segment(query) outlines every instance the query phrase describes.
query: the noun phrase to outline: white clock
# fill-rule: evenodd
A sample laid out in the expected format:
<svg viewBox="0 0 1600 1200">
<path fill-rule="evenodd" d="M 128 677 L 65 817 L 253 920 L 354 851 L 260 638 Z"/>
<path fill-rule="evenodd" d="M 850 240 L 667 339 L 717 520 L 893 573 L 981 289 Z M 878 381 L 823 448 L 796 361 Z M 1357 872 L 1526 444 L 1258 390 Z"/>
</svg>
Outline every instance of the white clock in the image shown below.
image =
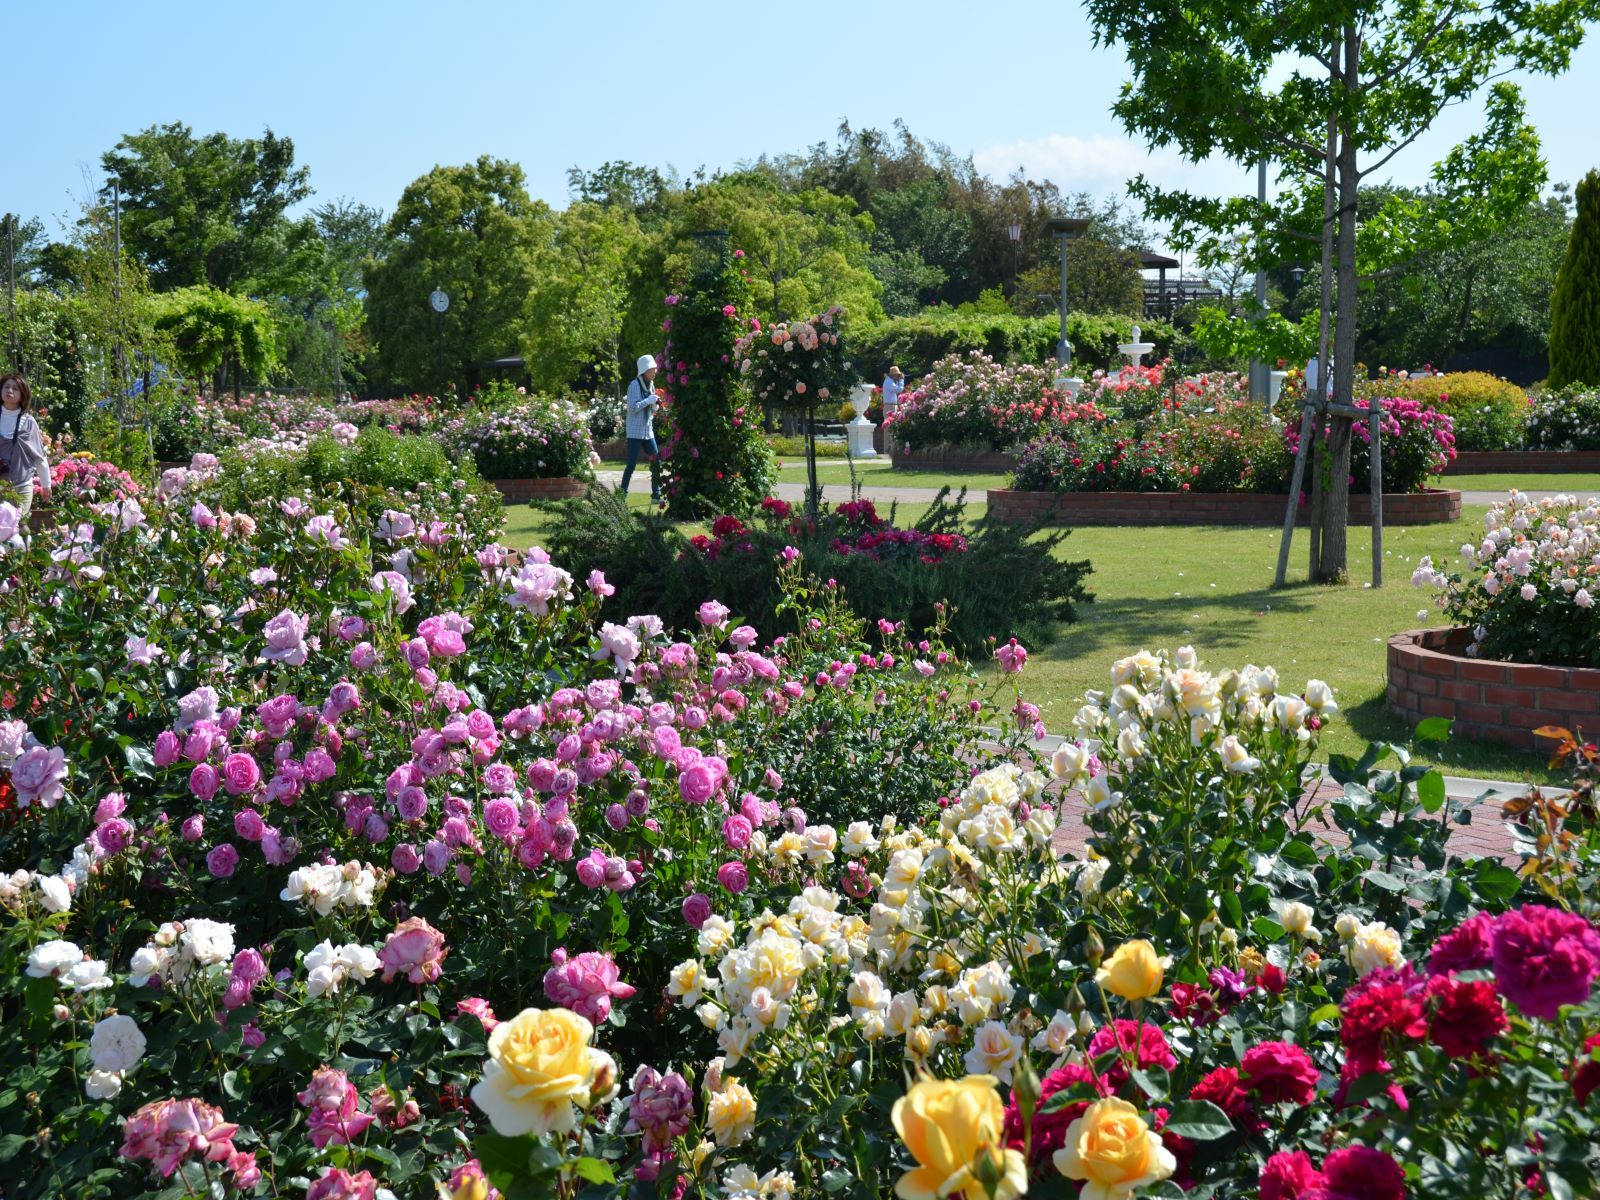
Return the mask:
<svg viewBox="0 0 1600 1200">
<path fill-rule="evenodd" d="M 441 289 L 434 289 L 429 296 L 429 302 L 434 311 L 441 314 L 448 309 L 450 301 L 448 294 Z"/>
</svg>

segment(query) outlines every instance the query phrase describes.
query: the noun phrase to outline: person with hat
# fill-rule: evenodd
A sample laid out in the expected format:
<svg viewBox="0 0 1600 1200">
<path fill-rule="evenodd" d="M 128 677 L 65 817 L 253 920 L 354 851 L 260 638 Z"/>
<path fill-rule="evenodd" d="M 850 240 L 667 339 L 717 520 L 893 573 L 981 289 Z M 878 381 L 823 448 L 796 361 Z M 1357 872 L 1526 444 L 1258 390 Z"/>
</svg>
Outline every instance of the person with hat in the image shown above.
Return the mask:
<svg viewBox="0 0 1600 1200">
<path fill-rule="evenodd" d="M 904 390 L 904 375 L 899 365 L 891 365 L 880 389 L 884 424 L 884 438 L 886 451 L 892 460 L 894 452 L 893 428 L 889 418 L 897 410 L 899 397 Z"/>
<path fill-rule="evenodd" d="M 652 489 L 652 504 L 659 504 L 661 500 L 657 443 L 654 435 L 653 418 L 660 403 L 652 384 L 659 368 L 653 356 L 646 354 L 637 359 L 637 376 L 628 386 L 626 402 L 627 457 L 619 491 L 626 496 L 635 469 L 642 454 L 649 463 Z"/>
</svg>

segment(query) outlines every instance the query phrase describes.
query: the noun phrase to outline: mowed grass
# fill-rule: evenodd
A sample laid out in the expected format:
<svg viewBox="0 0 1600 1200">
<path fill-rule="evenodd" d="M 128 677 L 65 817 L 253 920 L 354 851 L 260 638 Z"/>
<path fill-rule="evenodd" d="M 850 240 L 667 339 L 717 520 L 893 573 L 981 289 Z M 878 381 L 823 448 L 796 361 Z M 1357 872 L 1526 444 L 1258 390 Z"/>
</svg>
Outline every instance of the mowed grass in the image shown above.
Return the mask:
<svg viewBox="0 0 1600 1200">
<path fill-rule="evenodd" d="M 1208 668 L 1221 671 L 1250 663 L 1275 666 L 1284 687 L 1297 690 L 1313 677 L 1332 685 L 1342 709 L 1324 734 L 1321 752 L 1358 755 L 1369 740 L 1408 742 L 1410 729 L 1387 710 L 1386 699 L 1386 639 L 1398 631 L 1443 623 L 1428 594 L 1410 586 L 1409 576 L 1422 554 L 1453 564 L 1461 543 L 1480 539 L 1484 509 L 1479 506 L 1454 524 L 1385 529 L 1385 585 L 1379 590 L 1364 585 L 1370 578 L 1370 530 L 1351 528 L 1349 558 L 1354 583 L 1339 587 L 1307 584 L 1307 531 L 1297 528 L 1290 558 L 1289 586 L 1275 590 L 1272 585 L 1280 537 L 1277 529 L 1216 527 L 1088 528 L 1074 529 L 1059 553 L 1092 562 L 1094 602 L 1080 606 L 1078 623 L 1061 627 L 1056 641 L 1034 650 L 1023 679 L 1025 697 L 1038 704 L 1051 731 L 1066 731 L 1086 689 L 1105 689 L 1111 663 L 1135 651 L 1193 645 Z M 1542 756 L 1454 739 L 1441 747 L 1420 747 L 1418 756 L 1451 774 L 1534 781 L 1552 781 Z M 547 509 L 509 507 L 506 545 L 532 545 L 557 517 Z M 927 504 L 899 504 L 896 523 L 903 526 L 920 519 Z M 982 504 L 968 504 L 968 519 L 977 520 L 985 511 Z M 975 491 L 973 475 L 950 477 Z"/>
<path fill-rule="evenodd" d="M 1573 493 L 1585 499 L 1591 496 L 1600 496 L 1600 474 L 1566 474 L 1451 474 L 1432 480 L 1432 486 L 1464 491 L 1492 492 L 1503 495 L 1515 488 L 1528 494 Z"/>
</svg>

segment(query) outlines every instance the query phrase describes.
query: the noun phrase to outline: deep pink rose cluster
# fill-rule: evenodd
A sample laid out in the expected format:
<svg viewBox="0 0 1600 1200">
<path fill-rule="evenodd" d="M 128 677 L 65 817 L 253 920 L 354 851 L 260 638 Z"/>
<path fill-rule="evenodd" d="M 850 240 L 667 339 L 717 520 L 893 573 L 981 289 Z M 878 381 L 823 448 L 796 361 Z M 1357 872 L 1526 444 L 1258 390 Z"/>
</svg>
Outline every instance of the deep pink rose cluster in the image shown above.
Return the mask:
<svg viewBox="0 0 1600 1200">
<path fill-rule="evenodd" d="M 607 954 L 586 952 L 570 957 L 565 949 L 557 949 L 552 956 L 553 965 L 544 976 L 544 990 L 547 998 L 557 1005 L 567 1008 L 598 1026 L 610 1015 L 613 1000 L 627 999 L 636 993 L 633 987 L 621 982 L 617 965 Z"/>
</svg>

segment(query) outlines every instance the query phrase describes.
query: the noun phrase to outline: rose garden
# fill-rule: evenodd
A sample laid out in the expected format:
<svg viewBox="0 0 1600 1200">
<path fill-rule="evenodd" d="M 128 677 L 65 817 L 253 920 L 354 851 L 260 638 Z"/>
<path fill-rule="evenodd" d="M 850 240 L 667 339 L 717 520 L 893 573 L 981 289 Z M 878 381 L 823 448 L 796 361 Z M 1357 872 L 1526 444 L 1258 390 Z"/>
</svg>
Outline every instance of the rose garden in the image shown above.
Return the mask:
<svg viewBox="0 0 1600 1200">
<path fill-rule="evenodd" d="M 1388 308 L 1367 302 L 1418 255 L 1441 288 L 1453 253 L 1485 250 L 1544 204 L 1512 100 L 1492 89 L 1490 131 L 1443 163 L 1431 189 L 1338 204 L 1344 156 L 1379 145 L 1356 66 L 1321 30 L 1301 48 L 1335 60 L 1334 110 L 1250 91 L 1290 134 L 1281 194 L 1246 213 L 1140 183 L 1146 210 L 1176 235 L 1249 233 L 1234 255 L 1286 280 L 1271 310 L 1208 300 L 1067 304 L 1067 265 L 1097 271 L 1091 223 L 1028 207 L 1030 271 L 1063 271 L 1060 313 L 1029 311 L 1014 224 L 1010 288 L 895 312 L 906 247 L 869 239 L 905 213 L 818 186 L 778 214 L 773 183 L 701 178 L 620 214 L 593 175 L 566 214 L 534 213 L 514 163 L 438 169 L 411 186 L 341 292 L 297 309 L 262 286 L 166 285 L 171 260 L 140 246 L 142 200 L 88 206 L 72 240 L 48 248 L 1 324 L 51 464 L 32 492 L 0 482 L 0 1197 L 378 1200 L 1255 1197 L 1282 1200 L 1597 1196 L 1600 1186 L 1600 184 L 1583 180 L 1541 291 L 1539 380 L 1362 361 Z M 1138 81 L 1116 112 L 1158 144 L 1246 161 L 1250 135 L 1201 49 L 1294 48 L 1264 13 L 1242 29 L 1197 5 L 1158 59 L 1140 31 L 1167 7 L 1086 5 Z M 1559 70 L 1597 10 L 1533 7 L 1461 24 L 1526 69 Z M 618 487 L 633 343 L 660 369 L 634 392 L 651 406 L 659 461 Z M 1488 50 L 1428 60 L 1429 36 L 1408 25 L 1386 35 L 1418 52 L 1438 107 L 1492 77 Z M 801 210 L 832 243 L 802 268 L 774 269 Z M 138 199 L 136 171 L 175 126 L 126 139 L 112 155 Z M 492 300 L 517 290 L 515 333 L 482 334 Z M 898 403 L 872 388 L 893 362 L 907 367 Z M 448 207 L 477 186 L 494 195 L 471 220 Z M 600 295 L 607 261 L 636 295 Z M 1267 236 L 1300 221 L 1309 252 Z M 1106 270 L 1140 278 L 1121 245 Z"/>
</svg>

